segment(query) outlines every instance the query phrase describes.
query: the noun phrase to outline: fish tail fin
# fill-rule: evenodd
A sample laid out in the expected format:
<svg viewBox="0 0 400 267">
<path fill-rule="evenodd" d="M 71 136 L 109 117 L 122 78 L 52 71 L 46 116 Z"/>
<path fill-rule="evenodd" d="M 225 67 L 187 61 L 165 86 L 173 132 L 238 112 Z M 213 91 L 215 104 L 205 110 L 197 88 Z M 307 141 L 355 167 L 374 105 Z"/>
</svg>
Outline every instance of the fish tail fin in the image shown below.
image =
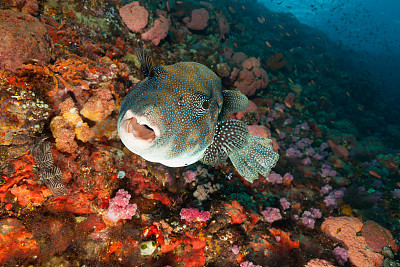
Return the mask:
<svg viewBox="0 0 400 267">
<path fill-rule="evenodd" d="M 152 59 L 148 52 L 143 49 L 139 48 L 136 48 L 135 51 L 141 66 L 141 70 L 144 74 L 145 77 L 152 76 L 151 74 L 154 67 L 153 66 Z"/>
<path fill-rule="evenodd" d="M 265 177 L 271 170 L 275 165 L 279 158 L 279 154 L 273 150 L 272 140 L 248 134 L 248 142 L 241 148 L 233 151 L 229 154 L 229 158 L 240 175 L 244 177 L 248 181 L 252 183 L 260 174 Z"/>
</svg>

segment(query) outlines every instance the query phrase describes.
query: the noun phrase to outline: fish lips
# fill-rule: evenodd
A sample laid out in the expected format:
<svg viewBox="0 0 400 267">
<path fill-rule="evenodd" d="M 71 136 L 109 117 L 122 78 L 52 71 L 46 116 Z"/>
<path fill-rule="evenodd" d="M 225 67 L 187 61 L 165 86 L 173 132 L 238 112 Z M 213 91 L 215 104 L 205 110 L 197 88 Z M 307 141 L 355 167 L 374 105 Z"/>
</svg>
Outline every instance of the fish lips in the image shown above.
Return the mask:
<svg viewBox="0 0 400 267">
<path fill-rule="evenodd" d="M 146 117 L 135 114 L 129 109 L 125 114 L 121 121 L 119 129 L 119 134 L 121 139 L 125 146 L 133 152 L 139 151 L 150 147 L 153 145 L 160 135 L 160 129 L 146 118 Z"/>
</svg>

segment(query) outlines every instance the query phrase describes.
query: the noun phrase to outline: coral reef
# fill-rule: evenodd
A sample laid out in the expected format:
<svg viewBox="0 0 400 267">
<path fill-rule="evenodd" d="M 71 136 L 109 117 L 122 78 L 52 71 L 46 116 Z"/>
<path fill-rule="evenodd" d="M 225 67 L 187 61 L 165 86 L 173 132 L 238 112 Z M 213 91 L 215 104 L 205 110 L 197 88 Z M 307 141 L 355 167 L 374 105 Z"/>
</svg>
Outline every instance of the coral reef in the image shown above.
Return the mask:
<svg viewBox="0 0 400 267">
<path fill-rule="evenodd" d="M 196 9 L 192 11 L 190 19 L 189 17 L 185 17 L 183 20 L 183 21 L 188 28 L 194 30 L 204 30 L 208 25 L 209 15 L 208 11 L 204 8 L 200 8 L 202 9 Z"/>
<path fill-rule="evenodd" d="M 368 248 L 364 236 L 357 236 L 357 232 L 360 232 L 364 224 L 359 219 L 352 217 L 330 217 L 325 220 L 321 226 L 321 230 L 328 235 L 333 238 L 339 241 L 343 242 L 347 249 L 349 254 L 349 258 L 350 262 L 356 266 L 383 266 L 383 257 L 381 254 L 375 253 Z"/>
<path fill-rule="evenodd" d="M 283 59 L 283 53 L 278 53 L 274 55 L 267 58 L 266 66 L 270 69 L 274 71 L 276 71 L 282 69 L 286 64 L 287 63 L 286 60 Z"/>
<path fill-rule="evenodd" d="M 133 2 L 120 8 L 119 11 L 121 17 L 123 21 L 130 30 L 134 32 L 139 32 L 144 28 L 145 28 L 148 22 L 148 11 L 143 7 L 139 5 L 139 2 L 133 1 Z"/>
<path fill-rule="evenodd" d="M 169 20 L 162 16 L 161 17 L 155 20 L 153 27 L 152 27 L 148 30 L 142 34 L 142 39 L 146 41 L 150 41 L 155 45 L 157 46 L 160 42 L 162 40 L 167 36 L 169 30 L 170 24 Z"/>
<path fill-rule="evenodd" d="M 371 84 L 350 75 L 335 54 L 326 37 L 310 28 L 306 28 L 290 15 L 272 12 L 256 1 L 133 1 L 63 1 L 7 0 L 0 3 L 0 143 L 0 266 L 312 266 L 396 266 L 400 265 L 399 244 L 400 155 L 399 151 L 400 127 L 383 119 L 391 111 L 384 103 L 367 105 L 377 96 L 370 94 Z M 270 150 L 279 153 L 280 158 L 272 172 L 264 176 L 256 175 L 251 183 L 243 178 L 230 161 L 211 168 L 199 162 L 175 169 L 147 161 L 127 150 L 117 134 L 118 111 L 125 96 L 144 78 L 135 48 L 142 48 L 151 55 L 153 66 L 170 65 L 179 62 L 198 62 L 210 68 L 220 78 L 223 90 L 239 90 L 250 98 L 247 109 L 231 114 L 215 114 L 240 120 L 252 135 L 272 140 L 267 145 Z M 262 155 L 253 154 L 250 162 L 264 164 Z M 378 112 L 381 105 L 386 112 Z"/>
<path fill-rule="evenodd" d="M 269 80 L 267 72 L 262 68 L 260 68 L 261 65 L 260 60 L 252 57 L 243 61 L 242 65 L 243 69 L 238 72 L 238 77 L 234 83 L 235 89 L 240 91 L 244 94 L 248 96 L 254 95 L 257 90 L 267 88 Z M 232 79 L 236 76 L 231 74 Z"/>
<path fill-rule="evenodd" d="M 50 128 L 54 137 L 56 141 L 56 148 L 63 152 L 74 153 L 78 146 L 75 140 L 75 136 L 79 140 L 86 142 L 92 138 L 94 134 L 90 129 L 87 123 L 83 122 L 82 118 L 80 116 L 76 107 L 71 98 L 67 98 L 65 101 L 60 104 L 61 115 L 53 118 L 50 124 Z M 102 108 L 100 113 L 100 111 L 98 111 L 95 116 L 99 116 L 103 114 L 104 110 Z M 94 101 L 88 103 L 92 104 L 89 106 L 92 107 Z M 91 108 L 94 110 L 96 108 Z"/>
<path fill-rule="evenodd" d="M 82 116 L 93 121 L 100 122 L 104 120 L 108 115 L 110 115 L 115 108 L 115 104 L 112 98 L 112 95 L 110 91 L 106 89 L 100 89 L 93 95 L 95 96 L 90 97 L 84 105 L 80 112 Z"/>
<path fill-rule="evenodd" d="M 16 69 L 21 68 L 23 63 L 33 59 L 45 64 L 54 58 L 54 50 L 53 43 L 47 32 L 47 28 L 36 18 L 28 14 L 7 10 L 0 10 L 0 30 L 2 33 L 0 41 L 0 65 L 4 68 L 12 71 L 16 71 Z"/>
<path fill-rule="evenodd" d="M 135 214 L 137 209 L 137 205 L 135 204 L 129 204 L 129 199 L 130 201 L 131 196 L 128 192 L 122 189 L 119 189 L 114 198 L 110 199 L 107 213 L 105 216 L 105 218 L 113 222 L 116 222 L 121 219 L 131 219 Z"/>
</svg>

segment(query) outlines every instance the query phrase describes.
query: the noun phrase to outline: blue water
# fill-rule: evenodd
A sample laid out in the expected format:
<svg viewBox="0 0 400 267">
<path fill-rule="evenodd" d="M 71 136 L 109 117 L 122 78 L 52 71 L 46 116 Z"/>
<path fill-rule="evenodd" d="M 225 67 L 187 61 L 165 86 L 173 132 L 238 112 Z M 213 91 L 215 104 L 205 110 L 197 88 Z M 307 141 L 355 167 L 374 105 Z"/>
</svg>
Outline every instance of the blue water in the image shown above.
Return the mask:
<svg viewBox="0 0 400 267">
<path fill-rule="evenodd" d="M 375 85 L 380 93 L 379 100 L 388 106 L 400 110 L 400 104 L 400 10 L 400 0 L 325 0 L 257 0 L 273 11 L 289 13 L 294 15 L 300 22 L 316 28 L 322 31 L 334 42 L 348 51 L 348 59 L 354 63 L 351 69 L 355 74 L 360 75 Z"/>
</svg>

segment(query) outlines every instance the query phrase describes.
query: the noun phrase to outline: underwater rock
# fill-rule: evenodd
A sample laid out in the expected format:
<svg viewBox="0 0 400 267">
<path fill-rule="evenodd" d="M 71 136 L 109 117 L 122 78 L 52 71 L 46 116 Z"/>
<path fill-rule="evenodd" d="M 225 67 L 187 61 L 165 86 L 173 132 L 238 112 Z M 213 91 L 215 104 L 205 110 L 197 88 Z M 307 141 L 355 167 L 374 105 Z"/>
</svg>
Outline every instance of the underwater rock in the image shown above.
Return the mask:
<svg viewBox="0 0 400 267">
<path fill-rule="evenodd" d="M 23 63 L 31 59 L 35 59 L 42 63 L 47 63 L 54 58 L 53 49 L 53 42 L 48 34 L 47 29 L 38 19 L 30 15 L 9 10 L 0 10 L 0 32 L 2 32 L 0 39 L 0 65 L 7 70 L 15 71 L 22 66 Z"/>
<path fill-rule="evenodd" d="M 4 73 L 0 74 L 0 115 L 0 145 L 8 146 L 9 156 L 15 158 L 28 151 L 22 147 L 24 144 L 27 149 L 27 141 L 31 139 L 28 137 L 43 131 L 45 122 L 49 118 L 52 108 L 49 103 L 43 95 L 39 95 L 28 86 L 21 82 L 19 78 L 13 77 L 6 79 L 5 80 Z M 21 136 L 25 141 L 21 142 Z"/>
<path fill-rule="evenodd" d="M 36 16 L 38 12 L 38 5 L 37 0 L 4 0 L 5 3 L 7 7 L 14 11 L 17 11 Z"/>
<path fill-rule="evenodd" d="M 40 255 L 38 255 L 39 259 L 46 259 L 50 257 L 55 254 L 59 254 L 63 252 L 70 246 L 74 239 L 79 239 L 75 235 L 73 220 L 66 215 L 54 218 L 48 218 L 45 216 L 36 215 L 36 216 L 31 223 L 30 227 L 38 245 L 39 245 L 40 249 Z M 46 225 L 46 227 L 42 226 Z"/>
</svg>

